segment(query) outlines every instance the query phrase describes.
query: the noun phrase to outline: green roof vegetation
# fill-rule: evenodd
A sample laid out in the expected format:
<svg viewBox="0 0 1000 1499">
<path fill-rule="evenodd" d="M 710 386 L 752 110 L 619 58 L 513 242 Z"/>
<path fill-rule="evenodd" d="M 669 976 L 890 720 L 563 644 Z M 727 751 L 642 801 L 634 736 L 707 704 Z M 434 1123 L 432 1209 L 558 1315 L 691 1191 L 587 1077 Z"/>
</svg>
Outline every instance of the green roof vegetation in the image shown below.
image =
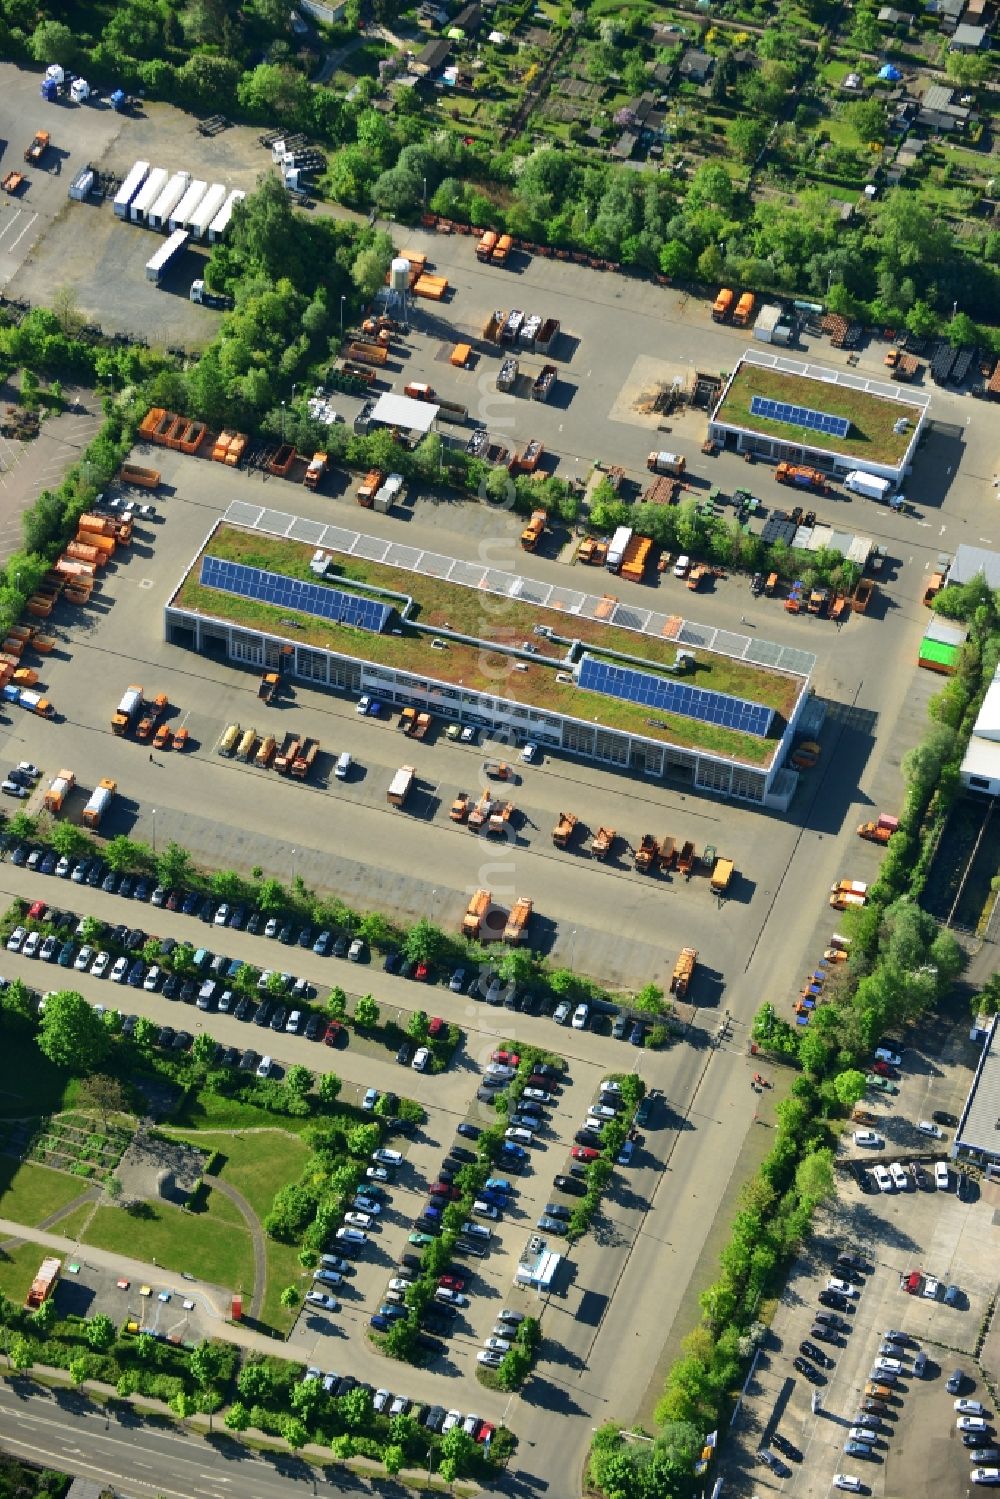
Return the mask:
<svg viewBox="0 0 1000 1499">
<path fill-rule="evenodd" d="M 675 662 L 676 643 L 569 615 L 562 628 L 553 610 L 489 594 L 489 607 L 476 589 L 336 554 L 326 577 L 339 588 L 361 583 L 414 597 L 413 621 L 402 622 L 397 633 L 375 634 L 206 587 L 199 582 L 199 557 L 172 601 L 175 606 L 344 655 L 625 732 L 762 766 L 769 765 L 776 748 L 776 738 L 762 739 L 682 716 L 658 712 L 653 724 L 646 708 L 556 680 L 565 668 L 566 648 L 533 634 L 533 625 L 542 623 L 605 653 L 629 656 L 638 668 L 658 672 Z M 790 714 L 804 683 L 799 677 L 752 666 L 699 649 L 694 670 L 684 681 L 773 707 L 779 716 L 778 730 Z M 221 558 L 315 581 L 309 566 L 313 547 L 220 523 L 204 549 Z M 470 643 L 450 640 L 446 649 L 433 649 L 420 625 L 436 624 L 470 636 Z M 509 654 L 527 641 L 539 648 L 533 661 Z"/>
<path fill-rule="evenodd" d="M 715 419 L 797 445 L 830 451 L 881 464 L 900 464 L 913 435 L 913 427 L 923 413 L 920 408 L 873 395 L 863 390 L 744 363 L 738 368 Z M 754 395 L 789 403 L 849 419 L 852 427 L 844 438 L 752 414 L 749 408 Z M 895 433 L 894 425 L 904 415 L 911 424 L 903 433 Z"/>
</svg>

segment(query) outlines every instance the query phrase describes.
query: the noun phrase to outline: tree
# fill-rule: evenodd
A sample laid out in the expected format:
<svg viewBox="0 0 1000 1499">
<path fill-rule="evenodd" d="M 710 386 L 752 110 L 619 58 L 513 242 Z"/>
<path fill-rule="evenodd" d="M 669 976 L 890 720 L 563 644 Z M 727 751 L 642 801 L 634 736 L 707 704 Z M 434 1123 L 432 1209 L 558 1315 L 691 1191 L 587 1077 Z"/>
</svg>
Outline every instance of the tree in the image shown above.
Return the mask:
<svg viewBox="0 0 1000 1499">
<path fill-rule="evenodd" d="M 833 1080 L 834 1091 L 839 1101 L 845 1109 L 853 1109 L 865 1094 L 866 1086 L 865 1074 L 858 1069 L 853 1068 L 837 1073 Z"/>
<path fill-rule="evenodd" d="M 225 1425 L 231 1430 L 242 1432 L 248 1429 L 250 1422 L 250 1413 L 248 1408 L 242 1401 L 236 1401 L 230 1406 L 224 1418 Z"/>
<path fill-rule="evenodd" d="M 374 1413 L 372 1393 L 366 1388 L 358 1386 L 339 1398 L 337 1402 L 341 1418 L 350 1431 L 368 1426 Z"/>
<path fill-rule="evenodd" d="M 388 253 L 384 247 L 374 246 L 363 249 L 357 255 L 351 268 L 351 279 L 362 299 L 366 302 L 370 301 L 383 284 L 392 258 L 391 244 Z"/>
<path fill-rule="evenodd" d="M 403 950 L 406 958 L 413 962 L 424 962 L 430 965 L 439 957 L 446 940 L 443 932 L 428 920 L 421 918 L 411 927 L 403 944 Z"/>
<path fill-rule="evenodd" d="M 296 1064 L 288 1069 L 285 1078 L 285 1086 L 288 1092 L 300 1100 L 304 1100 L 310 1091 L 313 1083 L 313 1076 L 309 1069 L 300 1064 Z"/>
<path fill-rule="evenodd" d="M 92 1007 L 79 994 L 72 991 L 59 991 L 49 997 L 40 1022 L 38 1046 L 51 1062 L 78 1075 L 93 1072 L 107 1054 L 109 1039 L 108 1034 Z"/>
<path fill-rule="evenodd" d="M 360 1029 L 372 1029 L 378 1025 L 380 1013 L 379 1006 L 371 995 L 367 994 L 359 997 L 356 1001 L 354 1015 L 355 1025 Z"/>
<path fill-rule="evenodd" d="M 79 1355 L 70 1360 L 68 1367 L 73 1386 L 78 1388 L 90 1377 L 90 1358 L 86 1355 Z"/>
<path fill-rule="evenodd" d="M 513 983 L 520 988 L 527 986 L 536 975 L 536 966 L 534 957 L 528 948 L 506 948 L 500 953 L 496 965 L 497 976 L 505 983 Z"/>
<path fill-rule="evenodd" d="M 195 1411 L 196 1407 L 194 1399 L 188 1392 L 180 1389 L 168 1402 L 170 1407 L 182 1421 L 186 1421 Z"/>
<path fill-rule="evenodd" d="M 955 347 L 960 347 L 964 345 L 977 345 L 980 341 L 980 333 L 974 321 L 965 312 L 957 312 L 948 323 L 944 331 L 949 342 Z"/>
<path fill-rule="evenodd" d="M 740 115 L 730 122 L 727 128 L 727 135 L 730 143 L 740 160 L 750 164 L 755 160 L 763 148 L 767 139 L 767 128 L 762 121 L 747 115 Z"/>
<path fill-rule="evenodd" d="M 937 314 L 924 301 L 917 299 L 904 317 L 907 330 L 917 338 L 925 338 L 934 334 L 938 328 L 939 322 Z"/>
<path fill-rule="evenodd" d="M 191 857 L 189 851 L 171 840 L 156 857 L 156 874 L 159 883 L 166 889 L 179 889 L 189 885 L 192 876 Z"/>
<path fill-rule="evenodd" d="M 17 1017 L 21 1020 L 30 1022 L 33 1028 L 36 1016 L 36 1002 L 34 994 L 21 979 L 14 979 L 3 992 L 1 1002 L 4 1013 Z"/>
<path fill-rule="evenodd" d="M 283 910 L 288 901 L 287 892 L 277 879 L 266 879 L 260 883 L 257 893 L 257 906 L 263 913 L 275 914 Z"/>
<path fill-rule="evenodd" d="M 133 1043 L 142 1050 L 147 1050 L 151 1048 L 156 1040 L 158 1032 L 154 1022 L 145 1017 L 140 1017 L 133 1031 Z"/>
<path fill-rule="evenodd" d="M 51 20 L 43 20 L 35 27 L 28 44 L 29 53 L 36 62 L 47 64 L 58 62 L 65 68 L 72 68 L 79 55 L 79 48 L 76 34 L 71 27 L 59 21 Z"/>
<path fill-rule="evenodd" d="M 30 1318 L 33 1329 L 37 1331 L 40 1336 L 46 1336 L 52 1329 L 58 1317 L 58 1312 L 54 1298 L 50 1296 L 32 1313 Z"/>
<path fill-rule="evenodd" d="M 391 1476 L 398 1474 L 404 1465 L 405 1457 L 404 1449 L 399 1444 L 389 1444 L 383 1452 L 383 1461 L 386 1473 Z"/>
<path fill-rule="evenodd" d="M 265 1402 L 270 1399 L 274 1391 L 274 1380 L 270 1367 L 261 1360 L 245 1364 L 237 1377 L 237 1387 L 241 1396 L 252 1403 Z"/>
<path fill-rule="evenodd" d="M 394 931 L 388 920 L 380 912 L 368 912 L 363 915 L 357 926 L 357 935 L 374 948 L 383 949 L 393 941 Z M 395 454 L 396 448 L 389 433 L 381 434 L 386 438 L 389 451 Z M 372 444 L 372 457 L 375 462 L 378 454 L 378 447 Z"/>
<path fill-rule="evenodd" d="M 73 861 L 79 860 L 91 846 L 90 840 L 81 828 L 69 822 L 57 822 L 52 829 L 49 840 L 52 847 L 59 855 Z"/>
<path fill-rule="evenodd" d="M 281 1291 L 279 1299 L 282 1306 L 287 1309 L 291 1309 L 297 1306 L 301 1300 L 301 1294 L 298 1288 L 293 1285 L 288 1285 Z"/>
<path fill-rule="evenodd" d="M 195 1036 L 191 1051 L 191 1056 L 194 1062 L 199 1068 L 206 1069 L 211 1065 L 215 1055 L 216 1045 L 211 1035 L 206 1032 L 201 1032 Z"/>
<path fill-rule="evenodd" d="M 297 1417 L 288 1415 L 283 1417 L 280 1424 L 281 1434 L 288 1445 L 293 1451 L 297 1451 L 306 1445 L 308 1438 L 308 1431 L 303 1421 Z"/>
<path fill-rule="evenodd" d="M 109 841 L 104 851 L 105 860 L 113 871 L 122 872 L 143 867 L 150 857 L 150 851 L 146 845 L 129 839 L 123 835 L 118 835 Z"/>
<path fill-rule="evenodd" d="M 977 88 L 986 81 L 990 70 L 989 55 L 949 51 L 945 64 L 945 71 L 948 79 L 962 89 Z"/>
<path fill-rule="evenodd" d="M 406 1026 L 407 1034 L 420 1045 L 427 1040 L 429 1021 L 426 1011 L 418 1010 L 411 1014 Z"/>
<path fill-rule="evenodd" d="M 116 1339 L 116 1331 L 114 1321 L 105 1314 L 98 1314 L 89 1320 L 86 1333 L 88 1344 L 95 1352 L 103 1353 L 108 1351 Z"/>
<path fill-rule="evenodd" d="M 342 1084 L 340 1079 L 335 1073 L 322 1073 L 319 1079 L 318 1088 L 319 1099 L 327 1108 L 335 1103 L 340 1093 Z"/>
<path fill-rule="evenodd" d="M 193 1378 L 201 1388 L 208 1388 L 219 1379 L 222 1367 L 222 1350 L 216 1345 L 204 1339 L 189 1355 L 188 1367 Z"/>
<path fill-rule="evenodd" d="M 860 99 L 851 103 L 845 112 L 849 123 L 860 141 L 864 144 L 872 142 L 880 142 L 884 139 L 886 128 L 886 112 L 883 104 L 878 98 Z"/>
<path fill-rule="evenodd" d="M 972 997 L 970 1006 L 974 1019 L 981 1014 L 987 1017 L 992 1016 L 1000 1012 L 1000 974 L 994 973 L 988 979 L 980 993 Z"/>
<path fill-rule="evenodd" d="M 10 1342 L 7 1352 L 10 1366 L 20 1373 L 28 1372 L 33 1365 L 34 1359 L 32 1346 L 29 1340 L 23 1336 L 15 1336 Z"/>
<path fill-rule="evenodd" d="M 470 1435 L 460 1426 L 455 1426 L 445 1433 L 440 1442 L 440 1450 L 444 1459 L 449 1459 L 455 1463 L 457 1472 L 463 1471 L 475 1450 L 475 1443 Z"/>
<path fill-rule="evenodd" d="M 347 1148 L 350 1154 L 360 1159 L 367 1159 L 378 1145 L 380 1136 L 378 1124 L 360 1124 L 347 1130 L 344 1137 Z"/>
</svg>

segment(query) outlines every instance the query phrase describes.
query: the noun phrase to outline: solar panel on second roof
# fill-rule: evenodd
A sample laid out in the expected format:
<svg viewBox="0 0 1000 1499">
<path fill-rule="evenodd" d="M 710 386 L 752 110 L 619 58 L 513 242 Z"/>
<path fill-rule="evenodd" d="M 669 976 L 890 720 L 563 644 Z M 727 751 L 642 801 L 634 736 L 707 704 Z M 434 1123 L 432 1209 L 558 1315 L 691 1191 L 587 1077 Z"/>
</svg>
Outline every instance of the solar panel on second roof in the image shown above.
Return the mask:
<svg viewBox="0 0 1000 1499">
<path fill-rule="evenodd" d="M 750 406 L 752 415 L 786 423 L 840 438 L 846 438 L 850 429 L 850 419 L 760 396 L 752 396 Z"/>
<path fill-rule="evenodd" d="M 392 611 L 391 606 L 378 600 L 344 592 L 322 584 L 314 583 L 258 568 L 209 556 L 202 558 L 200 578 L 202 585 L 241 597 L 308 614 L 376 633 L 384 631 Z"/>
<path fill-rule="evenodd" d="M 693 686 L 683 681 L 673 681 L 630 667 L 616 665 L 585 655 L 581 664 L 579 679 L 580 687 L 656 710 L 673 713 L 765 738 L 769 730 L 774 710 L 751 701 Z"/>
</svg>

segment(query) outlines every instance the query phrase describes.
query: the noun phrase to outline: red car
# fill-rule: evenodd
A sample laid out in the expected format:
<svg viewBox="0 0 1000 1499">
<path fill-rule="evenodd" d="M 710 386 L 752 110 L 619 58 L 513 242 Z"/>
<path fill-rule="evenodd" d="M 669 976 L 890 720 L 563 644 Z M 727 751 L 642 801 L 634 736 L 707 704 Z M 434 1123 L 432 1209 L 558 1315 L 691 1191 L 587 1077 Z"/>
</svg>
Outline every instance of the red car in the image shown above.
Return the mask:
<svg viewBox="0 0 1000 1499">
<path fill-rule="evenodd" d="M 574 1146 L 571 1151 L 571 1154 L 574 1159 L 585 1162 L 590 1162 L 598 1159 L 600 1152 L 590 1147 L 582 1146 Z"/>
<path fill-rule="evenodd" d="M 440 1277 L 438 1283 L 439 1287 L 451 1290 L 457 1292 L 463 1292 L 465 1285 L 464 1277 L 447 1274 Z"/>
<path fill-rule="evenodd" d="M 426 981 L 428 977 L 429 968 L 426 962 L 418 962 L 412 976 L 415 981 Z"/>
<path fill-rule="evenodd" d="M 27 916 L 28 919 L 43 919 L 47 909 L 46 903 L 41 900 L 35 900 L 28 909 Z"/>
<path fill-rule="evenodd" d="M 430 1196 L 440 1198 L 447 1198 L 450 1200 L 458 1200 L 461 1196 L 461 1190 L 454 1186 L 439 1181 L 430 1186 L 428 1189 Z"/>
<path fill-rule="evenodd" d="M 439 1035 L 443 1027 L 443 1021 L 441 1017 L 435 1016 L 430 1019 L 428 1026 L 428 1036 L 435 1037 Z"/>
<path fill-rule="evenodd" d="M 520 1059 L 519 1054 L 501 1049 L 492 1052 L 491 1061 L 515 1068 L 519 1065 Z"/>
<path fill-rule="evenodd" d="M 331 1020 L 327 1025 L 323 1038 L 324 1043 L 329 1046 L 338 1046 L 343 1030 L 341 1022 L 337 1020 Z"/>
<path fill-rule="evenodd" d="M 873 1063 L 872 1069 L 877 1075 L 892 1079 L 896 1079 L 899 1073 L 889 1064 L 882 1060 L 878 1060 Z"/>
<path fill-rule="evenodd" d="M 481 1425 L 476 1437 L 477 1443 L 483 1444 L 492 1439 L 496 1429 L 494 1425 L 488 1422 L 483 1422 Z"/>
</svg>

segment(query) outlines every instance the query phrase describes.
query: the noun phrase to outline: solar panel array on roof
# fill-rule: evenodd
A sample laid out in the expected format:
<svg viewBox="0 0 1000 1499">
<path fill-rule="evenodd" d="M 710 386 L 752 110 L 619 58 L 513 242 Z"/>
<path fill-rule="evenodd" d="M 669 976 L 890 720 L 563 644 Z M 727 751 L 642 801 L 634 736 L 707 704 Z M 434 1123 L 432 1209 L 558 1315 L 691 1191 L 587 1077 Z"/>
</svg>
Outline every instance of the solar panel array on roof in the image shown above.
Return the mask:
<svg viewBox="0 0 1000 1499">
<path fill-rule="evenodd" d="M 846 438 L 851 426 L 850 419 L 759 396 L 752 396 L 750 406 L 750 414 L 816 431 L 839 438 Z"/>
<path fill-rule="evenodd" d="M 386 628 L 393 607 L 378 600 L 343 592 L 334 588 L 206 555 L 202 560 L 200 578 L 202 585 L 245 598 L 319 617 L 374 633 L 380 633 Z"/>
<path fill-rule="evenodd" d="M 672 681 L 629 667 L 615 665 L 584 655 L 578 679 L 580 687 L 657 710 L 673 713 L 760 737 L 767 735 L 774 712 L 772 708 L 710 690 L 692 686 L 680 681 Z"/>
</svg>

